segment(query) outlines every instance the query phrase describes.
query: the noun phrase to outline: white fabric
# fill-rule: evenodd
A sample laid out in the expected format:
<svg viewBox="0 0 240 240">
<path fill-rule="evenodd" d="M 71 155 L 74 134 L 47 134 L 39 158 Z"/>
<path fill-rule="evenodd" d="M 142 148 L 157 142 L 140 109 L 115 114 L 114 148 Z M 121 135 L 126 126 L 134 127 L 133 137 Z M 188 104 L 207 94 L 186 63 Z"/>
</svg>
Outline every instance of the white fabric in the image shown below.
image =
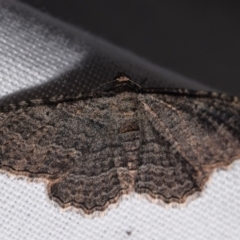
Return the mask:
<svg viewBox="0 0 240 240">
<path fill-rule="evenodd" d="M 25 179 L 12 178 L 0 173 L 0 240 L 21 239 L 30 240 L 54 239 L 58 240 L 91 239 L 149 239 L 174 239 L 185 240 L 189 239 L 200 240 L 239 239 L 240 233 L 240 163 L 236 162 L 230 170 L 216 172 L 207 188 L 202 195 L 183 208 L 166 209 L 161 206 L 151 203 L 146 200 L 135 197 L 122 201 L 117 208 L 111 209 L 103 216 L 90 219 L 74 212 L 65 212 L 51 202 L 46 193 L 46 187 L 44 183 L 29 182 Z M 46 41 L 43 36 L 41 40 L 41 33 L 45 29 L 36 28 L 30 30 L 31 34 L 26 30 L 22 29 L 18 19 L 14 21 L 14 16 L 9 16 L 1 19 L 0 30 L 0 96 L 5 96 L 18 90 L 40 84 L 55 76 L 59 69 L 65 71 L 69 66 L 81 62 L 84 57 L 84 52 L 78 49 L 77 53 L 74 45 L 69 46 L 63 42 L 63 37 L 56 38 Z M 30 43 L 25 39 L 31 39 L 31 35 L 38 39 L 37 48 L 34 43 Z M 14 30 L 14 34 L 5 28 L 9 25 Z M 7 24 L 3 24 L 8 18 L 12 20 Z M 11 14 L 11 12 L 6 10 L 5 14 Z M 50 31 L 47 35 L 51 35 Z"/>
<path fill-rule="evenodd" d="M 75 212 L 63 211 L 50 202 L 46 194 L 45 184 L 30 182 L 25 180 L 10 178 L 4 175 L 0 175 L 0 239 L 4 240 L 11 239 L 39 240 L 46 239 L 53 240 L 106 239 L 159 239 L 200 240 L 239 239 L 240 230 L 239 226 L 240 220 L 240 210 L 239 206 L 240 192 L 240 162 L 236 162 L 230 170 L 216 172 L 207 188 L 200 197 L 191 202 L 186 206 L 180 208 L 166 209 L 158 205 L 151 203 L 146 200 L 134 197 L 129 199 L 124 199 L 117 208 L 109 210 L 104 216 L 91 219 L 83 217 Z M 131 231 L 131 236 L 126 233 Z"/>
</svg>

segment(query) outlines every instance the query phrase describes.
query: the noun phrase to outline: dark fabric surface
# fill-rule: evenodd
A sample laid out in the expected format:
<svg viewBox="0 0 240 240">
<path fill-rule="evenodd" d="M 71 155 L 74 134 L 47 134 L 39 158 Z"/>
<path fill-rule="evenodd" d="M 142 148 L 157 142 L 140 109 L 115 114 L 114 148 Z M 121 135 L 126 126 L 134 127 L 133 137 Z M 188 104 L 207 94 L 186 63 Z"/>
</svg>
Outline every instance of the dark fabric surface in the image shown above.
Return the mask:
<svg viewBox="0 0 240 240">
<path fill-rule="evenodd" d="M 25 99 L 29 99 L 46 97 L 58 94 L 85 91 L 90 91 L 104 82 L 112 80 L 116 76 L 118 72 L 123 72 L 130 76 L 133 80 L 139 83 L 147 79 L 143 87 L 177 87 L 195 89 L 210 89 L 210 88 L 155 65 L 137 56 L 132 53 L 111 44 L 86 32 L 66 24 L 17 1 L 13 1 L 0 0 L 0 57 L 1 61 L 0 70 L 1 104 L 5 104 L 18 101 Z"/>
<path fill-rule="evenodd" d="M 149 1 L 129 0 L 114 1 L 110 0 L 99 1 L 93 0 L 83 0 L 79 1 L 73 0 L 19 0 L 29 4 L 40 10 L 76 26 L 87 30 L 94 34 L 132 51 L 140 56 L 153 62 L 160 66 L 173 70 L 187 77 L 191 78 L 223 91 L 235 94 L 240 95 L 240 57 L 240 13 L 240 1 L 201 1 L 179 0 L 165 1 L 153 0 Z"/>
</svg>

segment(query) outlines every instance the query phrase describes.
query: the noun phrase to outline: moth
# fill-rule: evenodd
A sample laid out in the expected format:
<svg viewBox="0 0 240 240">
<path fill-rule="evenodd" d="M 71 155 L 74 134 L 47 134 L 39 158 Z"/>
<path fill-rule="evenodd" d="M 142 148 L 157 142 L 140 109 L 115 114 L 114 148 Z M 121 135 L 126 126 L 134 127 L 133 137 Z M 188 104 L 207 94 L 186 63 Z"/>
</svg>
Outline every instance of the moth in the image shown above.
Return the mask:
<svg viewBox="0 0 240 240">
<path fill-rule="evenodd" d="M 63 208 L 74 207 L 88 214 L 103 211 L 116 202 L 124 195 L 135 193 L 166 204 L 175 203 L 183 203 L 191 196 L 202 191 L 206 183 L 215 169 L 228 167 L 234 160 L 240 159 L 240 102 L 239 98 L 220 93 L 199 91 L 193 91 L 185 89 L 146 89 L 133 82 L 127 75 L 121 75 L 101 89 L 88 93 L 82 93 L 72 96 L 57 96 L 46 99 L 31 100 L 0 107 L 0 169 L 15 175 L 45 179 L 49 197 Z"/>
</svg>

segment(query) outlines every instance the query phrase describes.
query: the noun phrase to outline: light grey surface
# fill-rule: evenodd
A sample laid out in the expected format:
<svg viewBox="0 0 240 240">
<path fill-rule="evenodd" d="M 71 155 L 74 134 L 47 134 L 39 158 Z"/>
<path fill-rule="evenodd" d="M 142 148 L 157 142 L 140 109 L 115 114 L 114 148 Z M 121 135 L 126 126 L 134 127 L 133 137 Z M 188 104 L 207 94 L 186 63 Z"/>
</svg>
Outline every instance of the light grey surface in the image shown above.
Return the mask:
<svg viewBox="0 0 240 240">
<path fill-rule="evenodd" d="M 104 216 L 91 219 L 84 218 L 79 214 L 72 212 L 63 212 L 48 199 L 44 183 L 35 183 L 17 179 L 10 178 L 4 175 L 0 175 L 0 187 L 1 191 L 0 200 L 0 239 L 4 240 L 6 239 L 17 240 L 21 239 L 30 240 L 34 239 L 38 240 L 47 239 L 61 240 L 86 239 L 171 239 L 187 240 L 224 239 L 239 240 L 239 234 L 240 210 L 239 206 L 240 192 L 240 162 L 234 164 L 232 169 L 228 171 L 222 171 L 215 173 L 209 186 L 200 197 L 191 202 L 186 206 L 179 209 L 167 209 L 155 204 L 150 203 L 146 200 L 135 197 L 128 199 L 124 199 L 117 208 L 109 210 Z M 131 230 L 131 235 L 126 234 Z"/>
<path fill-rule="evenodd" d="M 123 200 L 118 207 L 107 212 L 106 216 L 87 219 L 74 212 L 63 212 L 60 208 L 56 208 L 53 203 L 48 200 L 44 183 L 37 183 L 29 182 L 25 179 L 21 180 L 8 177 L 0 173 L 0 239 L 94 239 L 239 239 L 240 231 L 238 226 L 240 222 L 240 210 L 239 206 L 240 192 L 240 163 L 236 162 L 230 171 L 222 171 L 215 173 L 211 183 L 201 197 L 192 202 L 186 207 L 179 209 L 167 209 L 142 199 L 133 197 L 128 200 Z M 80 83 L 75 78 L 58 78 L 74 67 L 86 67 L 87 52 L 88 48 L 79 48 L 79 42 L 70 39 L 60 32 L 47 28 L 42 22 L 37 23 L 38 16 L 30 18 L 20 17 L 17 11 L 8 7 L 15 2 L 0 0 L 0 15 L 1 19 L 0 30 L 0 96 L 10 96 L 11 101 L 17 96 L 16 92 L 27 88 L 29 92 L 24 92 L 20 98 L 28 97 L 45 96 L 52 95 L 59 92 L 70 91 L 74 89 L 85 89 L 85 84 L 93 87 L 94 83 L 89 82 L 90 77 L 97 80 L 103 76 L 101 68 L 91 68 L 81 76 L 88 77 Z M 183 86 L 202 86 L 195 83 L 191 83 L 184 78 L 161 69 L 156 70 L 156 66 L 150 66 L 154 79 L 158 75 L 163 79 L 173 84 L 177 83 Z M 144 61 L 138 59 L 139 67 Z M 35 25 L 29 24 L 35 20 Z M 116 71 L 116 67 L 109 72 Z M 86 46 L 82 42 L 80 46 Z M 97 71 L 101 72 L 99 77 Z M 126 234 L 130 231 L 131 235 Z"/>
</svg>

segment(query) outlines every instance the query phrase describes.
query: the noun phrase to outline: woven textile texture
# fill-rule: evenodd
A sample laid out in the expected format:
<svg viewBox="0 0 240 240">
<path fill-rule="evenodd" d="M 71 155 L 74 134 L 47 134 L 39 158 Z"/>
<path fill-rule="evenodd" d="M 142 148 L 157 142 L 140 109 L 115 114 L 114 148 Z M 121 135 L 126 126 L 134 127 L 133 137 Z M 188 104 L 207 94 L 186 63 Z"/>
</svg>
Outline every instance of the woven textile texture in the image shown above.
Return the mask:
<svg viewBox="0 0 240 240">
<path fill-rule="evenodd" d="M 60 239 L 192 239 L 239 239 L 240 231 L 239 227 L 240 217 L 239 201 L 240 197 L 240 163 L 236 161 L 228 171 L 221 170 L 214 173 L 208 186 L 199 198 L 180 208 L 168 209 L 134 196 L 122 200 L 118 207 L 109 210 L 102 217 L 86 218 L 73 211 L 63 211 L 47 198 L 46 185 L 42 182 L 33 182 L 4 174 L 0 174 L 0 239 L 4 240 L 11 239 Z M 195 89 L 210 89 L 202 85 L 154 65 L 126 51 L 112 45 L 87 33 L 67 25 L 13 0 L 0 0 L 0 105 L 25 99 L 48 97 L 57 94 L 84 91 L 90 91 L 101 83 L 112 79 L 119 72 L 125 72 L 133 78 L 136 82 L 140 82 L 147 78 L 144 87 L 183 87 Z"/>
</svg>

